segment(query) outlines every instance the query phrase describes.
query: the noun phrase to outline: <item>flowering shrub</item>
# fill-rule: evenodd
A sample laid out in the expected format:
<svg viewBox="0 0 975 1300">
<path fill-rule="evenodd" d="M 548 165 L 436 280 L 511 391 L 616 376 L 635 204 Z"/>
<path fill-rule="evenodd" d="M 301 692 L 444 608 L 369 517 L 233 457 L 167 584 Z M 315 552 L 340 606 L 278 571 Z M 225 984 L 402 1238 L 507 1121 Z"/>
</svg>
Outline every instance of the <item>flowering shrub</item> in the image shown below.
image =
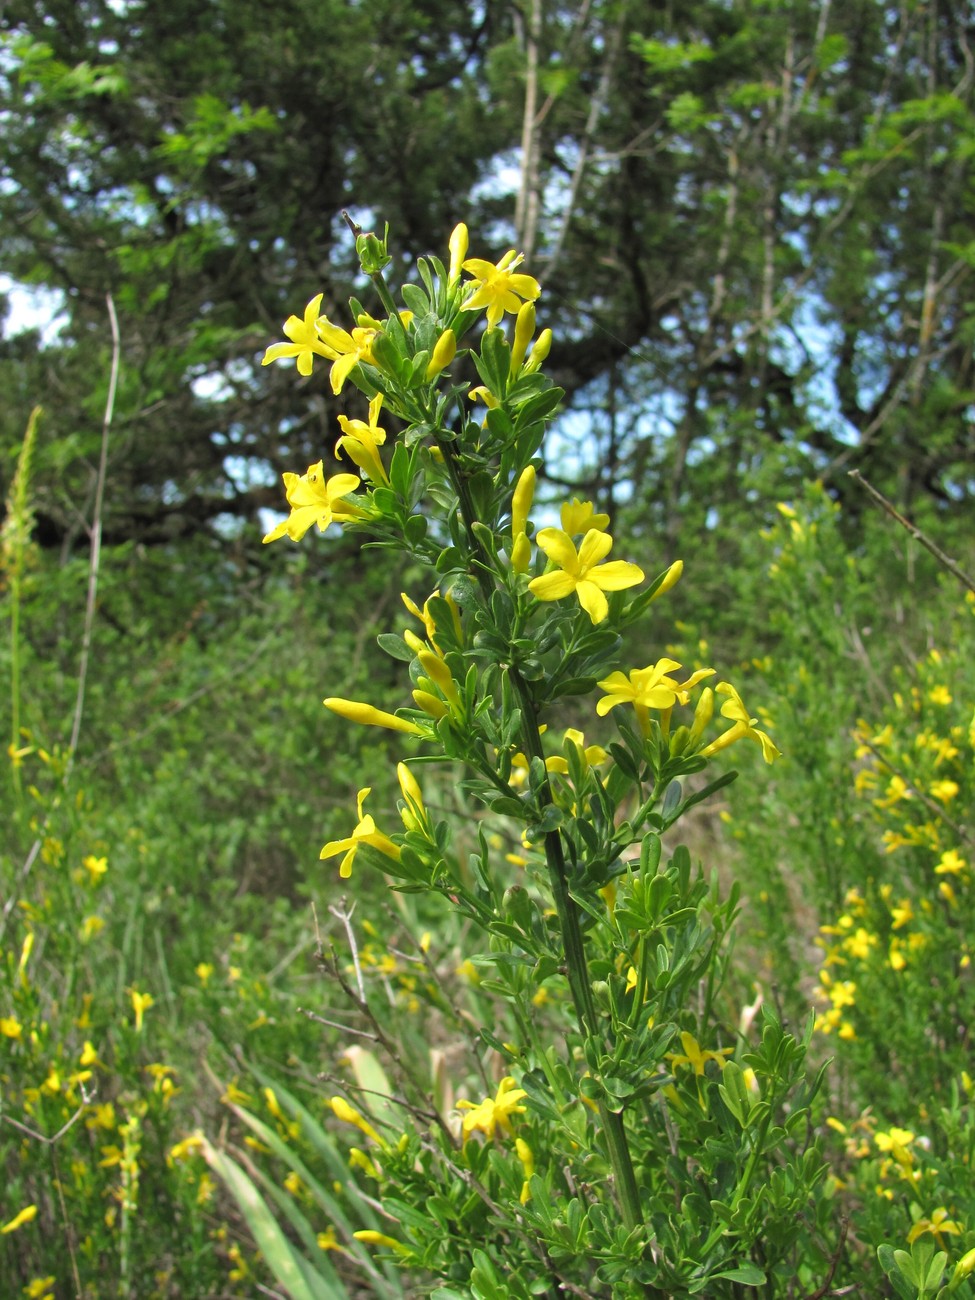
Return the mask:
<svg viewBox="0 0 975 1300">
<path fill-rule="evenodd" d="M 267 543 L 337 526 L 425 567 L 427 587 L 403 593 L 409 622 L 379 636 L 381 648 L 407 667 L 411 697 L 392 711 L 356 699 L 326 698 L 332 714 L 397 738 L 400 798 L 395 819 L 361 786 L 347 835 L 325 844 L 321 856 L 355 886 L 361 869 L 382 871 L 394 891 L 402 934 L 383 979 L 407 1016 L 391 1021 L 375 977 L 385 958 L 363 946 L 346 912 L 349 958 L 322 956 L 358 1016 L 349 1029 L 376 1045 L 352 1047 L 346 1092 L 331 1101 L 335 1118 L 356 1135 L 342 1197 L 381 1206 L 381 1226 L 355 1231 L 333 1220 L 321 1195 L 254 1207 L 255 1169 L 208 1145 L 208 1157 L 250 1205 L 281 1281 L 303 1296 L 322 1273 L 308 1240 L 322 1232 L 328 1251 L 373 1247 L 379 1259 L 440 1281 L 435 1296 L 529 1296 L 554 1285 L 578 1295 L 739 1295 L 742 1287 L 768 1286 L 778 1295 L 803 1294 L 825 1275 L 832 1242 L 815 1217 L 824 1168 L 809 1130 L 809 1108 L 820 1082 L 804 1075 L 805 1046 L 766 1010 L 756 1040 L 735 1032 L 739 1011 L 722 996 L 727 938 L 737 912 L 737 889 L 723 899 L 671 833 L 686 813 L 734 777 L 708 771 L 728 747 L 749 740 L 770 764 L 779 752 L 732 684 L 661 654 L 642 667 L 620 664 L 621 635 L 682 577 L 679 560 L 650 581 L 632 558 L 612 559 L 608 519 L 586 501 L 562 502 L 557 528 L 534 498 L 539 451 L 562 394 L 542 372 L 553 338 L 534 324 L 540 288 L 511 251 L 496 264 L 468 256 L 468 231 L 461 225 L 451 235 L 449 264 L 424 258 L 397 303 L 383 275 L 390 260 L 379 237 L 358 233 L 357 246 L 382 314 L 375 317 L 353 300 L 351 330 L 321 316 L 321 294 L 284 325 L 289 342 L 272 345 L 264 361 L 293 360 L 304 377 L 325 360 L 335 394 L 352 383 L 369 402 L 368 419 L 344 419 L 335 454 L 357 469 L 329 475 L 322 461 L 284 477 L 290 514 L 264 537 Z M 568 699 L 593 732 L 608 716 L 616 729 L 595 739 L 554 725 Z M 297 1229 L 304 1248 L 286 1241 L 270 1213 L 273 1204 Z M 272 1149 L 295 1176 L 299 1157 L 285 1133 Z M 269 1126 L 243 1105 L 241 1122 Z M 421 1007 L 426 1038 L 409 1027 Z"/>
</svg>

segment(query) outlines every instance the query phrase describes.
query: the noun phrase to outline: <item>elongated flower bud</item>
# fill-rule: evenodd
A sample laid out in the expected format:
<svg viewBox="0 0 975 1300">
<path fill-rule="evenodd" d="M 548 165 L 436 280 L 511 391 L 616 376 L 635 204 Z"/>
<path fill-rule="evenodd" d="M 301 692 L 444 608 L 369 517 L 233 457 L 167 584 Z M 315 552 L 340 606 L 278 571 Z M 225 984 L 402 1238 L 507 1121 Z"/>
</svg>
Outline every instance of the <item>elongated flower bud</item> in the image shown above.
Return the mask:
<svg viewBox="0 0 975 1300">
<path fill-rule="evenodd" d="M 512 534 L 516 539 L 519 534 L 525 533 L 528 520 L 528 514 L 532 506 L 536 480 L 536 472 L 533 465 L 529 465 L 522 472 L 515 487 L 512 498 Z"/>
<path fill-rule="evenodd" d="M 511 566 L 514 572 L 523 574 L 528 572 L 531 555 L 531 542 L 523 531 L 515 537 L 511 551 Z"/>
<path fill-rule="evenodd" d="M 423 729 L 412 722 L 364 703 L 351 701 L 336 697 L 330 697 L 323 701 L 325 707 L 347 719 L 365 725 L 377 726 L 414 735 L 422 736 L 426 734 Z"/>
<path fill-rule="evenodd" d="M 510 357 L 509 374 L 513 376 L 519 371 L 525 358 L 528 346 L 534 333 L 536 316 L 534 302 L 528 301 L 522 305 L 517 315 Z"/>
<path fill-rule="evenodd" d="M 714 691 L 709 687 L 705 687 L 697 703 L 693 722 L 688 741 L 688 748 L 691 748 L 699 742 L 706 728 L 712 719 L 714 710 Z"/>
<path fill-rule="evenodd" d="M 424 671 L 440 690 L 446 699 L 458 706 L 460 701 L 456 686 L 448 666 L 442 658 L 424 648 L 417 656 Z"/>
<path fill-rule="evenodd" d="M 447 329 L 440 337 L 434 349 L 425 373 L 427 379 L 432 379 L 448 366 L 454 359 L 457 349 L 456 338 L 453 329 Z"/>
<path fill-rule="evenodd" d="M 533 373 L 538 370 L 549 354 L 553 339 L 552 330 L 547 328 L 540 333 L 529 358 L 524 367 L 524 373 Z"/>
<path fill-rule="evenodd" d="M 449 711 L 446 704 L 437 696 L 428 691 L 418 688 L 413 691 L 412 695 L 417 707 L 433 719 L 438 720 L 446 716 Z"/>
<path fill-rule="evenodd" d="M 681 559 L 674 561 L 667 571 L 660 585 L 655 591 L 652 599 L 655 600 L 670 591 L 676 584 L 679 580 L 682 574 L 684 565 Z"/>
<path fill-rule="evenodd" d="M 463 262 L 467 255 L 469 244 L 468 229 L 464 223 L 460 223 L 454 229 L 449 240 L 450 261 L 448 279 L 451 284 L 457 281 L 460 277 Z"/>
</svg>

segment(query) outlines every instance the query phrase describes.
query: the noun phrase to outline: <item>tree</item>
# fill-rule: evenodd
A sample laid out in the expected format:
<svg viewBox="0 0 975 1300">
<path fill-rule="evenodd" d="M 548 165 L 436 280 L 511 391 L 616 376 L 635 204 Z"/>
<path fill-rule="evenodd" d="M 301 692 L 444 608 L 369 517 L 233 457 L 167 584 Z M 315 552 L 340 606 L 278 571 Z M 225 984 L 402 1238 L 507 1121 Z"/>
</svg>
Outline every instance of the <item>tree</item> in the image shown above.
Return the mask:
<svg viewBox="0 0 975 1300">
<path fill-rule="evenodd" d="M 794 477 L 823 474 L 839 494 L 854 463 L 909 505 L 920 496 L 945 509 L 971 492 L 969 275 L 971 270 L 972 26 L 965 5 L 816 0 L 661 3 L 476 3 L 298 0 L 270 18 L 254 1 L 157 4 L 20 0 L 4 9 L 7 56 L 0 82 L 7 148 L 0 194 L 0 257 L 11 276 L 64 291 L 68 319 L 57 347 L 8 341 L 0 365 L 24 406 L 53 391 L 60 459 L 38 510 L 41 536 L 64 544 L 83 534 L 78 518 L 103 399 L 96 378 L 108 367 L 104 292 L 114 292 L 126 349 L 105 538 L 161 542 L 202 532 L 216 537 L 279 501 L 278 474 L 331 452 L 337 406 L 322 376 L 312 376 L 297 404 L 282 375 L 257 363 L 283 320 L 319 291 L 334 318 L 357 285 L 344 207 L 366 226 L 389 220 L 397 259 L 442 247 L 452 223 L 462 217 L 497 254 L 516 241 L 530 251 L 557 326 L 556 375 L 577 414 L 564 428 L 600 452 L 550 467 L 552 474 L 604 499 L 632 497 L 642 526 L 674 548 L 776 467 L 776 493 Z M 14 409 L 3 439 L 19 437 L 27 410 Z"/>
</svg>

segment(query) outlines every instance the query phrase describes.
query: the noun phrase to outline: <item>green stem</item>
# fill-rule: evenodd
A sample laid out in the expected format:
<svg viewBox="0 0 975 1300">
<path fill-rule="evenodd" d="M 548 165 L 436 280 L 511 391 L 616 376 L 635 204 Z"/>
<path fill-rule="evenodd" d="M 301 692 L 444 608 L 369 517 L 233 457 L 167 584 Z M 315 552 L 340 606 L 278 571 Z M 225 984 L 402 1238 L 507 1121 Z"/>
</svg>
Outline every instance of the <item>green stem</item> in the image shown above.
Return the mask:
<svg viewBox="0 0 975 1300">
<path fill-rule="evenodd" d="M 569 984 L 580 1029 L 584 1040 L 598 1041 L 600 1026 L 591 987 L 578 908 L 570 895 L 561 835 L 557 830 L 545 834 L 545 850 L 552 891 L 561 930 Z M 639 1191 L 621 1112 L 613 1111 L 601 1100 L 599 1112 L 625 1224 L 631 1230 L 644 1222 Z M 456 463 L 451 445 L 435 436 L 454 488 L 473 553 L 473 571 L 487 600 L 493 595 L 494 585 L 490 576 L 492 565 L 473 528 L 476 519 L 467 484 Z M 544 766 L 544 755 L 534 702 L 528 685 L 515 666 L 508 669 L 509 679 L 520 701 L 526 755 L 531 759 L 538 757 Z M 537 796 L 542 809 L 555 803 L 547 776 Z"/>
<path fill-rule="evenodd" d="M 584 1038 L 598 1042 L 600 1026 L 591 987 L 578 909 L 569 891 L 562 840 L 558 830 L 545 835 L 545 851 L 553 895 L 562 935 L 568 978 L 579 1025 Z M 641 1202 L 621 1112 L 613 1111 L 601 1100 L 599 1110 L 625 1223 L 628 1228 L 634 1228 L 643 1222 Z M 533 702 L 528 687 L 516 669 L 509 669 L 509 677 L 520 699 L 527 757 L 539 757 L 544 764 L 544 754 Z M 539 793 L 539 803 L 543 808 L 554 801 L 547 777 Z"/>
</svg>

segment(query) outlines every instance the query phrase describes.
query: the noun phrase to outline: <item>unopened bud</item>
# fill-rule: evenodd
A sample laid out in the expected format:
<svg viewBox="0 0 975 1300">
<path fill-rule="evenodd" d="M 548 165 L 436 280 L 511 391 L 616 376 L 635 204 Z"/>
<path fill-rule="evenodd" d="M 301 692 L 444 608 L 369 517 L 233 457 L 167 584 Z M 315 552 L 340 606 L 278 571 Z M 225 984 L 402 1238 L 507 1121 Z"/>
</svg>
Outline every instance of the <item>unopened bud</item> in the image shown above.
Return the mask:
<svg viewBox="0 0 975 1300">
<path fill-rule="evenodd" d="M 356 239 L 356 252 L 359 257 L 361 267 L 364 273 L 371 276 L 379 273 L 393 260 L 388 253 L 385 238 L 381 239 L 373 232 L 360 234 Z"/>
<path fill-rule="evenodd" d="M 515 487 L 512 498 L 512 534 L 516 537 L 520 534 L 525 533 L 529 512 L 533 502 L 536 479 L 536 471 L 533 465 L 528 465 L 522 472 Z"/>
<path fill-rule="evenodd" d="M 435 346 L 424 376 L 431 380 L 453 362 L 457 349 L 457 342 L 453 329 L 447 329 L 440 337 Z"/>
<path fill-rule="evenodd" d="M 531 542 L 523 531 L 515 537 L 511 552 L 511 566 L 514 572 L 523 574 L 528 572 L 531 555 Z"/>
<path fill-rule="evenodd" d="M 467 255 L 469 244 L 468 229 L 464 223 L 459 223 L 454 229 L 449 240 L 450 261 L 448 278 L 450 283 L 457 281 L 460 277 L 462 265 Z"/>
<path fill-rule="evenodd" d="M 539 369 L 541 365 L 547 358 L 552 344 L 553 338 L 551 329 L 546 328 L 539 335 L 532 349 L 531 354 L 524 367 L 524 373 L 533 373 Z"/>
<path fill-rule="evenodd" d="M 523 304 L 517 315 L 510 357 L 509 374 L 513 376 L 519 371 L 525 358 L 528 346 L 534 333 L 535 325 L 535 302 L 529 301 Z"/>
<path fill-rule="evenodd" d="M 663 578 L 660 584 L 655 591 L 652 599 L 655 600 L 670 591 L 676 584 L 682 575 L 684 565 L 682 560 L 678 559 L 672 563 Z"/>
<path fill-rule="evenodd" d="M 696 705 L 694 718 L 688 740 L 687 748 L 691 748 L 699 742 L 706 728 L 712 719 L 714 710 L 714 691 L 709 687 L 705 687 Z"/>
</svg>

